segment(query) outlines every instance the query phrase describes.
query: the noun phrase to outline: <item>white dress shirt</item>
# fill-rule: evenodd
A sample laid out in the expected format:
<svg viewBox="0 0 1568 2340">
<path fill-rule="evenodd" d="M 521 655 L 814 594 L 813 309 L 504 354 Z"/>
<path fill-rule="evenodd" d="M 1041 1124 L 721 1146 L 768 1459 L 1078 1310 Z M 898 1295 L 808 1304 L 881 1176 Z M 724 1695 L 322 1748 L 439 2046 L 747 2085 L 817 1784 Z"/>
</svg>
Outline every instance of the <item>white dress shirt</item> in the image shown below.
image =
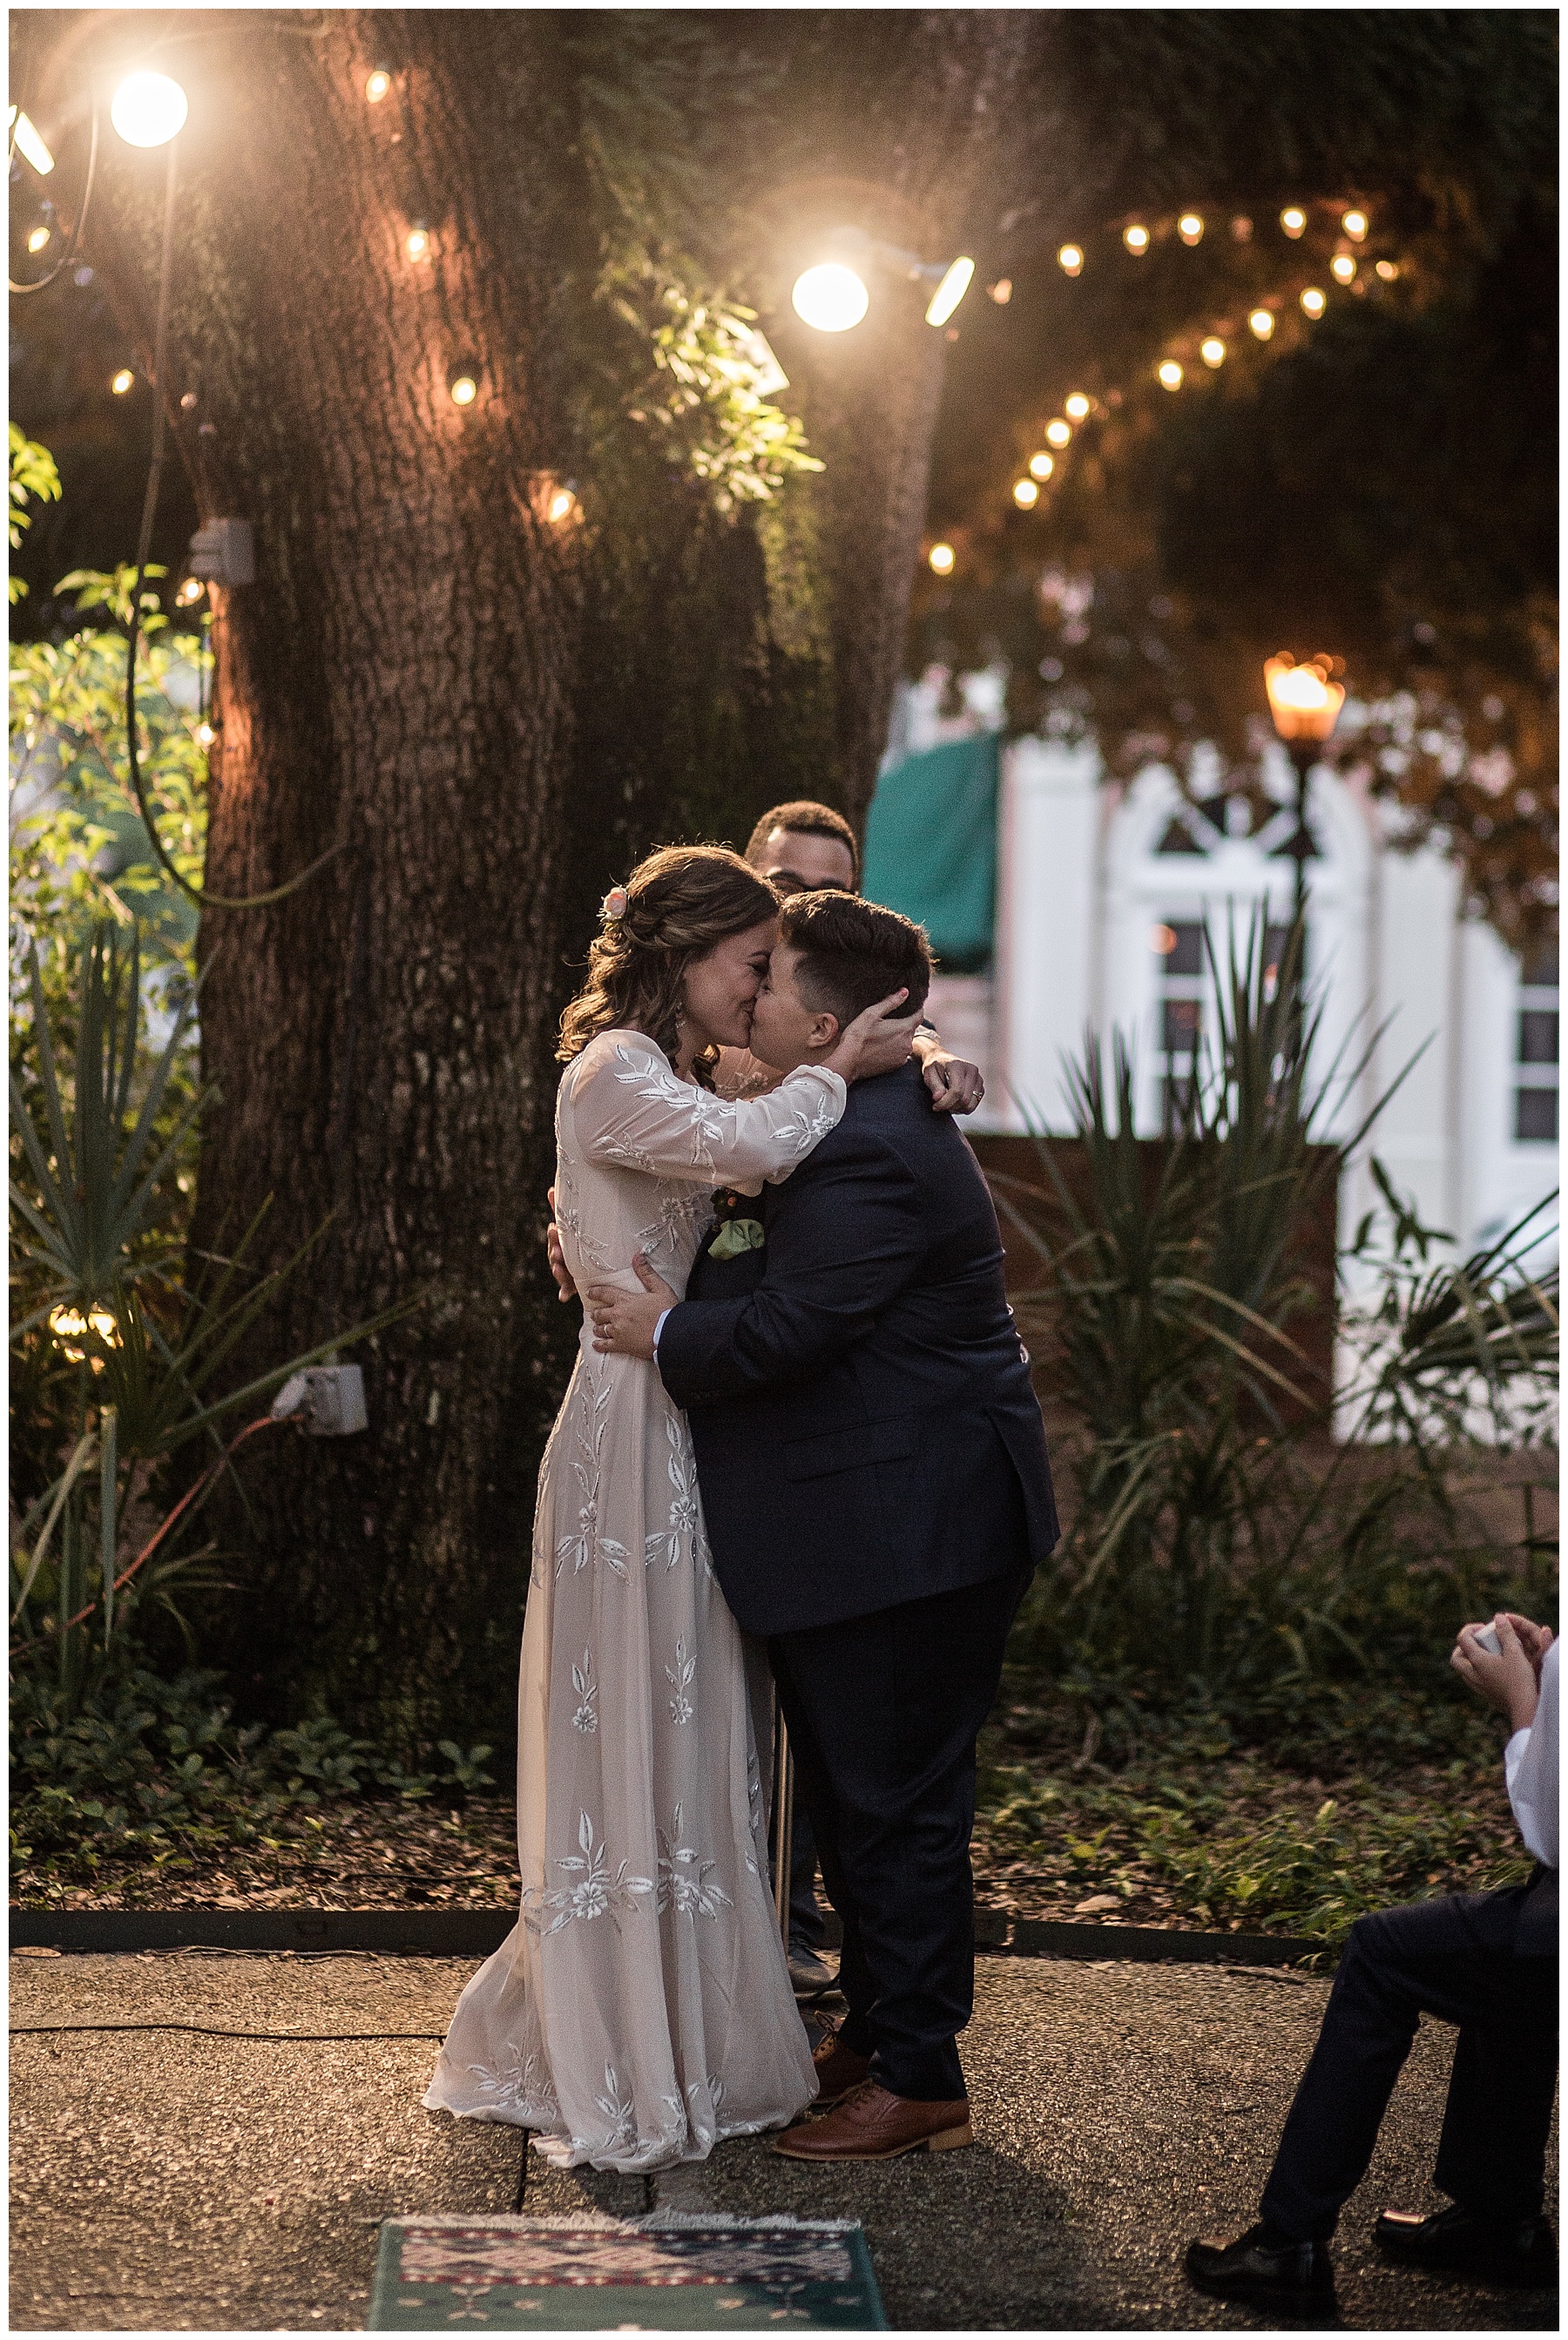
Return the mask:
<svg viewBox="0 0 1568 2340">
<path fill-rule="evenodd" d="M 1539 1701 L 1533 1724 L 1513 1734 L 1504 1750 L 1505 1780 L 1513 1814 L 1527 1849 L 1540 1861 L 1551 1869 L 1558 1868 L 1559 1645 L 1555 1641 L 1549 1649 L 1542 1668 Z"/>
</svg>

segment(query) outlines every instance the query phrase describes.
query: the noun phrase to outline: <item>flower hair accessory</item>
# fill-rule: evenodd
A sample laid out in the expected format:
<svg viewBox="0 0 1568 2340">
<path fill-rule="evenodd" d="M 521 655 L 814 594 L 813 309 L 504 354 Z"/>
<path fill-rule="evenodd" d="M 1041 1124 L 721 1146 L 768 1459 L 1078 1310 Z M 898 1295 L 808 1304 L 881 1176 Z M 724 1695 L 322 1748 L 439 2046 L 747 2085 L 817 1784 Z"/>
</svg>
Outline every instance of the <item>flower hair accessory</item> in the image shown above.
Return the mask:
<svg viewBox="0 0 1568 2340">
<path fill-rule="evenodd" d="M 601 922 L 607 923 L 618 921 L 625 916 L 629 904 L 628 893 L 624 887 L 614 887 L 604 896 L 600 909 Z"/>
</svg>

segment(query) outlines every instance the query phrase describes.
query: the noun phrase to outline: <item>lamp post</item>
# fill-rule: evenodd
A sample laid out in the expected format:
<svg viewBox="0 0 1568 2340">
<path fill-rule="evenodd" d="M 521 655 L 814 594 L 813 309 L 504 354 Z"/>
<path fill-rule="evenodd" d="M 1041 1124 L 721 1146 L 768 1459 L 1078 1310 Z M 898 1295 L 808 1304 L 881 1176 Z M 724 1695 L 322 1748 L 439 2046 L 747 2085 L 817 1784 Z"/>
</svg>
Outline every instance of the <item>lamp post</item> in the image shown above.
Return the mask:
<svg viewBox="0 0 1568 2340">
<path fill-rule="evenodd" d="M 1314 851 L 1305 817 L 1309 779 L 1319 749 L 1332 734 L 1345 697 L 1345 687 L 1331 679 L 1334 661 L 1325 653 L 1297 666 L 1288 653 L 1282 653 L 1265 661 L 1265 680 L 1275 729 L 1288 753 L 1296 776 L 1295 829 L 1285 849 L 1295 861 L 1294 914 L 1299 923 L 1305 907 L 1306 862 Z"/>
</svg>

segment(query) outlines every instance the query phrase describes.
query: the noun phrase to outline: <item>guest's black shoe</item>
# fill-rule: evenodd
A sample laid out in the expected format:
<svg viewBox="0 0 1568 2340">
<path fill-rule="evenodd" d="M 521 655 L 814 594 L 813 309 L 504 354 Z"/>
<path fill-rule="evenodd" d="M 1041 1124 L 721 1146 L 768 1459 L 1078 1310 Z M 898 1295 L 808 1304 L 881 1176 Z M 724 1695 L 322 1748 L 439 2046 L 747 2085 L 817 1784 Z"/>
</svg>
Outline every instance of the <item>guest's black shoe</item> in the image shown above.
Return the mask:
<svg viewBox="0 0 1568 2340">
<path fill-rule="evenodd" d="M 1268 2305 L 1325 2305 L 1332 2301 L 1334 2289 L 1332 2265 L 1325 2242 L 1295 2242 L 1275 2236 L 1261 2222 L 1228 2243 L 1217 2239 L 1196 2240 L 1188 2246 L 1185 2261 L 1188 2277 L 1201 2289 L 1215 2295 Z"/>
<path fill-rule="evenodd" d="M 1486 2220 L 1456 2205 L 1429 2216 L 1385 2210 L 1379 2216 L 1374 2232 L 1376 2245 L 1387 2257 L 1433 2272 L 1459 2274 L 1484 2281 L 1533 2287 L 1554 2286 L 1558 2276 L 1557 2252 L 1549 2220 L 1543 2216 L 1503 2221 Z"/>
</svg>

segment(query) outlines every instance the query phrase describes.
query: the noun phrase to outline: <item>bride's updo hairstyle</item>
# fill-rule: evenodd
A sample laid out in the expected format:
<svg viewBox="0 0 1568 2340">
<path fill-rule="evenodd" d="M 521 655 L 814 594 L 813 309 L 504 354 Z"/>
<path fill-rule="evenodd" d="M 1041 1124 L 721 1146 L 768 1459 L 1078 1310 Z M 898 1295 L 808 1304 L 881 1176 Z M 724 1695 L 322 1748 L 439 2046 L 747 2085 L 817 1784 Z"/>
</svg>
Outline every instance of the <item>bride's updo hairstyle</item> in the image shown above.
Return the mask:
<svg viewBox="0 0 1568 2340">
<path fill-rule="evenodd" d="M 776 916 L 780 903 L 773 888 L 736 853 L 718 847 L 676 846 L 655 851 L 604 898 L 600 933 L 590 947 L 588 980 L 563 1014 L 557 1057 L 571 1063 L 600 1030 L 621 1027 L 644 1033 L 673 1060 L 679 1046 L 678 1024 L 687 968 L 722 941 Z M 699 1080 L 710 1086 L 712 1066 L 700 1058 L 692 1069 Z"/>
</svg>

